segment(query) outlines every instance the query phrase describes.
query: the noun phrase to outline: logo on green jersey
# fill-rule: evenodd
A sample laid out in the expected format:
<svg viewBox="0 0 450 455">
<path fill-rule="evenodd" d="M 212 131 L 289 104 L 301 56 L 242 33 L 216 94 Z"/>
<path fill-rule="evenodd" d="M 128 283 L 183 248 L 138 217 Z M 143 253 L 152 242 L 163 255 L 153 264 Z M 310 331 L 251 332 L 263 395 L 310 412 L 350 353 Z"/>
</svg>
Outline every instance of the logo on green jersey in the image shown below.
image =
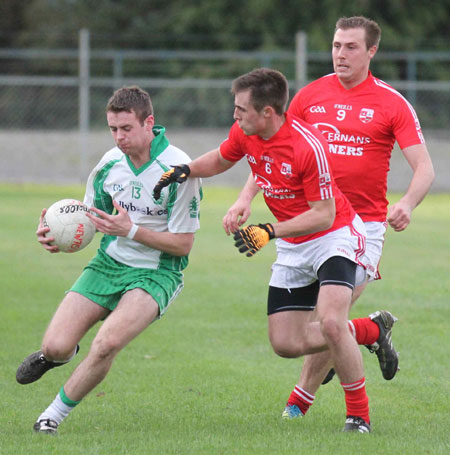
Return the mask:
<svg viewBox="0 0 450 455">
<path fill-rule="evenodd" d="M 190 202 L 189 205 L 189 210 L 190 218 L 198 218 L 199 207 L 199 203 L 198 199 L 194 196 Z"/>
</svg>

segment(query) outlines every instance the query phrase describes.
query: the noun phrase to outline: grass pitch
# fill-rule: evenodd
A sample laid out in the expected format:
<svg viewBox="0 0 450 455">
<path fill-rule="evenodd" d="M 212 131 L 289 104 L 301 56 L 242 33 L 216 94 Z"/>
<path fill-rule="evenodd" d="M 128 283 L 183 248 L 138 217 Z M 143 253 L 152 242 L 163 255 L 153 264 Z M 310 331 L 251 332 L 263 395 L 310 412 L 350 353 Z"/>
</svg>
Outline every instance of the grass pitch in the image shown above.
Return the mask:
<svg viewBox="0 0 450 455">
<path fill-rule="evenodd" d="M 371 435 L 342 434 L 345 415 L 343 392 L 336 379 L 318 391 L 316 401 L 305 418 L 286 422 L 279 418 L 286 400 L 298 378 L 301 361 L 278 358 L 271 350 L 267 336 L 266 297 L 271 264 L 276 254 L 271 243 L 251 259 L 240 255 L 221 228 L 222 217 L 237 195 L 237 189 L 206 187 L 201 210 L 201 224 L 185 275 L 185 289 L 163 318 L 150 327 L 119 354 L 108 376 L 72 413 L 61 425 L 57 437 L 33 434 L 32 425 L 39 414 L 52 400 L 75 366 L 87 353 L 96 328 L 82 340 L 80 354 L 69 365 L 51 371 L 36 383 L 24 386 L 15 383 L 15 370 L 24 357 L 39 347 L 43 333 L 58 303 L 95 251 L 100 235 L 84 250 L 75 254 L 49 255 L 35 241 L 35 231 L 40 210 L 65 197 L 83 198 L 82 186 L 63 187 L 0 185 L 0 204 L 3 216 L 0 251 L 1 327 L 0 454 L 206 454 L 373 454 L 445 454 L 450 452 L 448 430 L 450 422 L 449 345 L 450 320 L 449 283 L 450 246 L 448 236 L 450 221 L 450 195 L 430 195 L 414 213 L 413 222 L 404 233 L 388 232 L 381 267 L 382 280 L 370 285 L 353 310 L 353 317 L 364 316 L 377 309 L 387 308 L 400 318 L 394 330 L 394 342 L 400 353 L 401 370 L 393 381 L 383 381 L 376 357 L 363 350 L 373 430 Z M 262 201 L 256 200 L 252 216 L 252 222 L 265 222 L 271 219 Z"/>
</svg>

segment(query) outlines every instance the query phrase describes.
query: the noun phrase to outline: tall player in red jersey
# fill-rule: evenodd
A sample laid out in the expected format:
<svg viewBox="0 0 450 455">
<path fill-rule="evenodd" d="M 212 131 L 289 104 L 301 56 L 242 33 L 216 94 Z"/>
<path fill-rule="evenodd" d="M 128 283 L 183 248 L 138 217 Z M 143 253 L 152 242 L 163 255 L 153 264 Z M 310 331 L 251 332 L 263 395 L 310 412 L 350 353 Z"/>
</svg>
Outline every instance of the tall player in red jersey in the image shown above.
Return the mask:
<svg viewBox="0 0 450 455">
<path fill-rule="evenodd" d="M 353 297 L 353 302 L 360 296 L 368 282 L 379 277 L 378 266 L 382 250 L 387 221 L 395 231 L 402 231 L 408 226 L 413 209 L 422 201 L 429 189 L 434 177 L 433 168 L 415 111 L 405 98 L 389 85 L 373 76 L 369 70 L 371 60 L 377 52 L 381 31 L 376 23 L 363 17 L 338 19 L 333 40 L 332 54 L 335 73 L 323 77 L 311 83 L 299 91 L 291 102 L 288 112 L 316 126 L 323 134 L 329 144 L 329 158 L 336 182 L 365 223 L 367 238 L 366 252 L 362 260 L 367 270 L 357 267 L 357 284 Z M 313 402 L 315 393 L 330 368 L 328 352 L 306 357 L 300 379 L 289 399 L 282 417 L 291 418 L 303 415 Z M 379 325 L 379 329 L 386 332 L 385 342 L 372 342 L 377 335 L 375 326 L 367 325 L 368 335 L 363 343 L 377 353 L 385 379 L 392 379 L 397 371 L 398 357 L 389 340 L 394 320 L 388 312 L 370 315 Z M 413 171 L 413 175 L 408 189 L 402 198 L 388 209 L 386 195 L 390 156 L 396 140 Z M 246 221 L 250 213 L 249 202 L 253 196 L 254 186 L 249 182 L 237 201 L 230 209 L 224 219 L 224 226 L 228 232 L 233 231 Z M 360 324 L 364 320 L 357 320 L 355 324 Z"/>
<path fill-rule="evenodd" d="M 281 73 L 268 69 L 258 69 L 235 79 L 232 90 L 235 96 L 234 123 L 227 139 L 216 149 L 198 158 L 187 165 L 176 166 L 164 174 L 153 193 L 157 199 L 161 188 L 173 182 L 183 183 L 188 177 L 209 177 L 225 171 L 245 156 L 251 168 L 254 187 L 263 191 L 266 203 L 278 221 L 273 224 L 250 225 L 234 232 L 235 245 L 248 256 L 252 256 L 272 238 L 276 238 L 277 258 L 272 268 L 268 299 L 269 338 L 275 352 L 282 357 L 296 358 L 306 354 L 324 351 L 329 352 L 345 393 L 347 419 L 344 431 L 370 432 L 369 408 L 361 355 L 356 341 L 350 332 L 347 320 L 355 281 L 356 268 L 364 249 L 363 223 L 336 185 L 328 164 L 328 144 L 319 131 L 307 123 L 284 112 L 288 97 L 288 83 Z M 310 320 L 310 310 L 316 308 L 318 322 Z M 355 325 L 357 340 L 360 326 Z"/>
</svg>

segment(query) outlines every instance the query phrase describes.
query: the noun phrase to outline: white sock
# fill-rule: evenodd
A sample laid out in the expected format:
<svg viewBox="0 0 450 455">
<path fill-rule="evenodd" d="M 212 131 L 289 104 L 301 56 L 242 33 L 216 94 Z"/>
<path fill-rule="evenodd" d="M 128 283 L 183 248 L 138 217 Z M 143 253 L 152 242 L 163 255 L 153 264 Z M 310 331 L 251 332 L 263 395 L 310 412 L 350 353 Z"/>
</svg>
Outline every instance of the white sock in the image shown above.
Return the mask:
<svg viewBox="0 0 450 455">
<path fill-rule="evenodd" d="M 59 392 L 54 400 L 46 410 L 41 414 L 37 420 L 38 421 L 42 420 L 49 419 L 56 421 L 59 425 L 63 420 L 63 419 L 67 417 L 74 407 L 64 404 L 61 398 Z"/>
</svg>

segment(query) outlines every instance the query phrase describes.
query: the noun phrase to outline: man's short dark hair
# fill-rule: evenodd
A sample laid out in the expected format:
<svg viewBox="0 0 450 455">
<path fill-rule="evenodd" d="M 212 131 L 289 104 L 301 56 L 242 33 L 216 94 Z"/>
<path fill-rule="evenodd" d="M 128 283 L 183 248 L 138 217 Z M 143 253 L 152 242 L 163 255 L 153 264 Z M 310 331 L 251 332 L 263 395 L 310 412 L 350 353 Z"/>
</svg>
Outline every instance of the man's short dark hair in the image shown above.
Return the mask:
<svg viewBox="0 0 450 455">
<path fill-rule="evenodd" d="M 361 28 L 365 30 L 365 36 L 366 46 L 369 50 L 373 45 L 378 47 L 381 37 L 381 29 L 378 24 L 374 21 L 365 17 L 361 16 L 348 17 L 350 18 L 344 17 L 340 18 L 336 23 L 335 32 L 339 29 L 346 30 L 348 29 Z"/>
<path fill-rule="evenodd" d="M 288 82 L 284 75 L 280 72 L 269 68 L 259 68 L 240 76 L 233 81 L 231 92 L 235 95 L 240 92 L 250 90 L 250 102 L 258 113 L 266 106 L 271 106 L 278 115 L 282 115 L 285 111 L 289 96 Z"/>
<path fill-rule="evenodd" d="M 109 100 L 106 108 L 106 112 L 113 112 L 117 113 L 123 111 L 135 113 L 142 125 L 148 116 L 153 115 L 153 108 L 150 96 L 148 93 L 137 86 L 130 86 L 128 87 L 123 87 L 115 91 Z"/>
</svg>

